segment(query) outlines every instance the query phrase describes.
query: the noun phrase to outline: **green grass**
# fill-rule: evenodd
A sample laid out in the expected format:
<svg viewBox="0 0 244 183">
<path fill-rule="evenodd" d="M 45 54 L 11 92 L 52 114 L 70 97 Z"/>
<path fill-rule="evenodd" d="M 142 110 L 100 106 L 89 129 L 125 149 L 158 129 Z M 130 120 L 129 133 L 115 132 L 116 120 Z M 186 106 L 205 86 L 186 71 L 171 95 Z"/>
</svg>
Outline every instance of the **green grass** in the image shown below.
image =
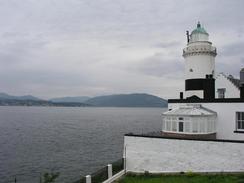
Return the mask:
<svg viewBox="0 0 244 183">
<path fill-rule="evenodd" d="M 244 173 L 240 174 L 214 174 L 216 175 L 210 174 L 204 174 L 206 175 L 189 173 L 190 174 L 178 175 L 130 175 L 130 174 L 125 176 L 120 180 L 117 182 L 122 183 L 244 183 Z"/>
</svg>

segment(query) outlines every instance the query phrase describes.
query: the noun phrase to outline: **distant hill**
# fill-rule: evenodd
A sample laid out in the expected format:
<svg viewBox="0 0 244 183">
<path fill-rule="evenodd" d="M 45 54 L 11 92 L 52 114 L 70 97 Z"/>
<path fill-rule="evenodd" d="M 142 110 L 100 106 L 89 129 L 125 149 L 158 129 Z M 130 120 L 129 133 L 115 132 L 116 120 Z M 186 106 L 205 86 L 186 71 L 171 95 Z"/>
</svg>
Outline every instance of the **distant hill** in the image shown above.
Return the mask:
<svg viewBox="0 0 244 183">
<path fill-rule="evenodd" d="M 43 99 L 40 99 L 31 95 L 17 96 L 15 96 L 9 95 L 5 93 L 0 93 L 0 100 L 28 100 L 39 101 Z"/>
<path fill-rule="evenodd" d="M 49 99 L 49 101 L 56 102 L 64 102 L 62 103 L 72 102 L 85 103 L 89 98 L 90 100 L 90 97 L 84 96 L 79 96 L 75 97 L 65 97 L 55 98 Z"/>
<path fill-rule="evenodd" d="M 14 96 L 4 93 L 0 93 L 0 106 L 48 106 L 67 107 L 81 107 L 90 106 L 90 104 L 86 104 L 81 102 L 67 102 L 69 101 L 63 102 L 59 102 L 42 100 L 42 99 L 35 97 L 31 95 L 19 96 Z"/>
<path fill-rule="evenodd" d="M 160 98 L 159 97 L 147 94 L 122 94 L 116 95 L 100 96 L 92 98 L 86 97 L 80 96 L 82 97 L 72 97 L 54 98 L 47 101 L 48 100 L 43 100 L 39 98 L 35 97 L 31 95 L 19 96 L 14 96 L 4 93 L 0 93 L 0 105 L 3 106 L 59 106 L 82 107 L 86 106 L 109 107 L 166 107 L 167 105 L 167 100 Z"/>
<path fill-rule="evenodd" d="M 81 103 L 73 102 L 75 103 L 70 102 L 60 103 L 62 102 L 57 102 L 57 103 L 49 101 L 41 100 L 24 100 L 6 99 L 0 99 L 0 106 L 47 106 L 64 107 L 82 107 L 91 106 L 88 104 Z"/>
<path fill-rule="evenodd" d="M 167 105 L 167 100 L 160 98 L 159 97 L 147 94 L 119 94 L 121 95 L 116 95 L 100 96 L 92 98 L 86 101 L 85 103 L 95 106 L 106 107 L 166 107 Z"/>
</svg>

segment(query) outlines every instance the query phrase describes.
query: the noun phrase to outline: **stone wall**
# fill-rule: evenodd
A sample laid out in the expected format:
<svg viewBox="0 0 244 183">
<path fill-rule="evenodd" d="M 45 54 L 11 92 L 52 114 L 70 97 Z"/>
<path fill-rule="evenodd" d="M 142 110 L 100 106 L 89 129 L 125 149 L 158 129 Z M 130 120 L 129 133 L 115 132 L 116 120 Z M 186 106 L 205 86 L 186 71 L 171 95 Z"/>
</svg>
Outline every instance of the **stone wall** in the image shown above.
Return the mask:
<svg viewBox="0 0 244 183">
<path fill-rule="evenodd" d="M 137 173 L 141 173 L 148 171 L 152 173 L 181 172 L 237 172 L 244 171 L 244 141 L 204 140 L 195 140 L 177 139 L 158 137 L 139 136 L 131 135 L 125 135 L 124 140 L 124 158 L 126 158 L 126 171 L 129 171 Z"/>
</svg>

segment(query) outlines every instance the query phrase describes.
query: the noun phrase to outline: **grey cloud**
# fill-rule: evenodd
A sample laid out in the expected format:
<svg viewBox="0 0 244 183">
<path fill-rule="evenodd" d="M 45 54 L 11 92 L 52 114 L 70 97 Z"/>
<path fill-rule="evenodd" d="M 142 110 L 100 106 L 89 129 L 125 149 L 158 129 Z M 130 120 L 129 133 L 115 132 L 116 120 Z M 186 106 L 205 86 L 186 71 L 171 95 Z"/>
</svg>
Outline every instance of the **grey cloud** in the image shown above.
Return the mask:
<svg viewBox="0 0 244 183">
<path fill-rule="evenodd" d="M 239 73 L 242 67 L 243 69 L 244 65 L 244 64 L 242 60 L 240 59 L 235 59 L 235 57 L 233 58 L 230 57 L 230 58 L 223 59 L 217 62 L 216 63 L 216 71 L 219 72 L 223 72 L 227 74 L 230 74 L 238 78 L 239 78 Z"/>
<path fill-rule="evenodd" d="M 157 44 L 153 45 L 156 47 L 161 48 L 169 48 L 169 49 L 173 47 L 177 46 L 181 44 L 182 43 L 177 41 L 173 41 L 171 42 L 161 42 Z"/>
<path fill-rule="evenodd" d="M 244 42 L 236 42 L 234 43 L 225 45 L 227 46 L 222 47 L 222 50 L 220 50 L 220 54 L 223 56 L 234 56 L 243 55 L 244 53 Z"/>
<path fill-rule="evenodd" d="M 155 56 L 149 57 L 145 59 L 135 66 L 135 69 L 144 74 L 159 77 L 166 77 L 179 78 L 179 76 L 182 76 L 184 70 L 184 66 L 182 60 L 183 59 L 178 59 L 166 58 L 162 55 L 164 54 L 157 54 L 153 55 Z"/>
<path fill-rule="evenodd" d="M 244 64 L 244 57 L 241 58 L 241 63 Z M 244 66 L 244 65 L 243 64 L 243 66 Z"/>
</svg>

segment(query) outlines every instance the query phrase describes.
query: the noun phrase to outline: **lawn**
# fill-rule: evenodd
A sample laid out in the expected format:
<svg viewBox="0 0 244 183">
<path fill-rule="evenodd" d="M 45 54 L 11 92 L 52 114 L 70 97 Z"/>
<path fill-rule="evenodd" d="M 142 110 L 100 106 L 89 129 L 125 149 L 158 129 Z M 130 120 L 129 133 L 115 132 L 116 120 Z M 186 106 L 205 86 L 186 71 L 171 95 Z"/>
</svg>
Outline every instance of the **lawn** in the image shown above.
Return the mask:
<svg viewBox="0 0 244 183">
<path fill-rule="evenodd" d="M 244 173 L 240 174 L 214 174 L 216 175 L 211 174 L 207 174 L 203 175 L 199 174 L 195 174 L 189 173 L 191 174 L 177 175 L 128 175 L 124 176 L 121 180 L 118 181 L 118 183 L 244 183 Z"/>
</svg>

